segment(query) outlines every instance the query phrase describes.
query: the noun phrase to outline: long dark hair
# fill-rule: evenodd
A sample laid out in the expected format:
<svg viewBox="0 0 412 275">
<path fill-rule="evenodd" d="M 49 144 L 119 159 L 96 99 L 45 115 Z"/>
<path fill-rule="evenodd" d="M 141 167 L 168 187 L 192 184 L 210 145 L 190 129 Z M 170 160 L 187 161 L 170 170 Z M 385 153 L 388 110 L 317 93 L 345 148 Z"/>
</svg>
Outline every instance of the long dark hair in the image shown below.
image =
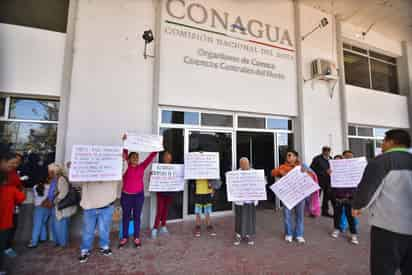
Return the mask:
<svg viewBox="0 0 412 275">
<path fill-rule="evenodd" d="M 44 171 L 42 171 L 41 176 L 41 177 L 38 184 L 37 185 L 35 190 L 38 195 L 39 196 L 41 197 L 45 195 L 45 184 L 48 183 L 49 180 L 48 173 Z M 45 169 L 41 169 L 43 170 Z"/>
</svg>

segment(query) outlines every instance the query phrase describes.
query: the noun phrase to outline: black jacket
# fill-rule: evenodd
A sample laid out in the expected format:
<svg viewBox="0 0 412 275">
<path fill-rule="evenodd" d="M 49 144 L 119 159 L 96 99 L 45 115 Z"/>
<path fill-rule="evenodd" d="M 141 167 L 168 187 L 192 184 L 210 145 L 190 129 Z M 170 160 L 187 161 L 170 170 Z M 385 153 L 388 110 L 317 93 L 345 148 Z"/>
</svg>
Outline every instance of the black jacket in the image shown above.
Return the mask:
<svg viewBox="0 0 412 275">
<path fill-rule="evenodd" d="M 319 185 L 323 188 L 330 186 L 331 182 L 331 180 L 330 176 L 327 172 L 328 169 L 330 169 L 329 159 L 325 159 L 322 155 L 317 155 L 313 160 L 311 166 L 310 166 L 312 170 L 314 170 L 317 176 L 319 181 Z"/>
</svg>

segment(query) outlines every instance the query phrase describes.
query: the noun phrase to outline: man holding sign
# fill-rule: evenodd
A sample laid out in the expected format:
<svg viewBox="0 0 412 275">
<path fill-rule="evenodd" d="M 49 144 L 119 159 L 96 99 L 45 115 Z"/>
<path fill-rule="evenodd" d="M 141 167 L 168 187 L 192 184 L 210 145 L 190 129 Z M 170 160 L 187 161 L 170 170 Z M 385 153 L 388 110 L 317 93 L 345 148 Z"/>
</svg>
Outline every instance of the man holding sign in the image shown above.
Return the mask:
<svg viewBox="0 0 412 275">
<path fill-rule="evenodd" d="M 319 189 L 319 188 L 315 181 L 316 177 L 308 170 L 302 166 L 298 158 L 298 153 L 293 150 L 287 150 L 286 162 L 278 168 L 272 170 L 272 177 L 281 177 L 280 181 L 273 184 L 271 188 L 277 196 L 281 199 L 285 206 L 283 209 L 284 215 L 285 239 L 286 242 L 291 243 L 294 236 L 299 244 L 305 244 L 304 233 L 304 216 L 305 198 Z M 295 228 L 292 224 L 292 215 L 295 211 Z"/>
</svg>

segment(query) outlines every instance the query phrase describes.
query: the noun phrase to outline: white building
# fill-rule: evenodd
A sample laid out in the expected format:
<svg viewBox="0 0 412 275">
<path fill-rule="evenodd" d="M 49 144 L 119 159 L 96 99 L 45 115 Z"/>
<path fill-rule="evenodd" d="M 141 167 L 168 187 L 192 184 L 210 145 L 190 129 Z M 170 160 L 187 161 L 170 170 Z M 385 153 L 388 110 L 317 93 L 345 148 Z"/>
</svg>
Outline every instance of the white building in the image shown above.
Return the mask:
<svg viewBox="0 0 412 275">
<path fill-rule="evenodd" d="M 172 151 L 176 162 L 182 162 L 184 152 L 200 149 L 220 151 L 223 171 L 236 168 L 238 158 L 248 156 L 254 165 L 267 171 L 282 162 L 286 148 L 294 146 L 308 163 L 323 145 L 330 145 L 336 155 L 349 147 L 357 154 L 372 157 L 378 152 L 385 128 L 410 128 L 412 79 L 412 23 L 410 15 L 412 4 L 407 1 L 351 1 L 281 0 L 274 1 L 196 0 L 101 0 L 29 1 L 2 1 L 0 8 L 0 141 L 11 143 L 20 151 L 56 152 L 56 162 L 69 161 L 72 145 L 80 144 L 121 145 L 121 134 L 127 130 L 164 134 L 166 148 Z M 193 212 L 193 191 L 188 184 L 185 191 L 176 195 L 170 219 L 191 219 Z M 312 75 L 312 62 L 317 59 L 327 60 L 337 68 L 336 81 L 333 72 L 323 80 Z M 154 196 L 147 192 L 144 214 L 145 225 L 153 218 L 155 210 Z M 232 206 L 226 202 L 224 187 L 217 195 L 216 212 L 230 211 Z M 147 45 L 147 58 L 143 57 L 145 43 L 141 36 L 145 30 L 153 30 L 155 40 Z M 328 23 L 325 27 L 320 23 L 324 17 Z"/>
</svg>

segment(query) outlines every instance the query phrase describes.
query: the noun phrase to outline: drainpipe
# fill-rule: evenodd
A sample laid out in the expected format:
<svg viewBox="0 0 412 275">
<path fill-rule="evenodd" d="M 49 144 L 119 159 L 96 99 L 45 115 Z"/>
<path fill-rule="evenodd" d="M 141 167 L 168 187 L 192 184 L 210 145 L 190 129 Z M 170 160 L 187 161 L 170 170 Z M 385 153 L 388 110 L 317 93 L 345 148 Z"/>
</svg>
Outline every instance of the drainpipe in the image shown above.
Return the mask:
<svg viewBox="0 0 412 275">
<path fill-rule="evenodd" d="M 56 146 L 56 157 L 55 161 L 58 163 L 64 163 L 66 156 L 66 144 L 67 130 L 69 125 L 68 116 L 70 108 L 70 102 L 71 82 L 73 65 L 74 53 L 74 49 L 75 31 L 77 18 L 78 4 L 78 0 L 71 0 L 69 3 L 69 8 L 67 24 L 67 29 L 65 42 L 64 57 L 62 78 L 60 98 L 59 119 Z"/>
<path fill-rule="evenodd" d="M 295 121 L 295 128 L 296 132 L 295 137 L 295 142 L 297 151 L 299 151 L 302 157 L 302 160 L 307 161 L 305 158 L 305 145 L 304 124 L 303 120 L 304 116 L 303 93 L 303 86 L 302 53 L 302 42 L 301 38 L 300 17 L 300 0 L 293 0 L 294 10 L 294 20 L 295 40 L 296 58 L 297 94 L 298 114 Z"/>
<path fill-rule="evenodd" d="M 407 80 L 407 85 L 405 85 L 405 90 L 404 94 L 408 97 L 408 102 L 409 124 L 409 131 L 412 136 L 412 125 L 411 127 L 412 121 L 412 43 L 406 41 L 402 41 L 402 54 L 404 62 L 404 68 L 403 68 L 405 71 L 404 75 Z"/>
<path fill-rule="evenodd" d="M 344 61 L 343 51 L 342 22 L 335 15 L 335 30 L 336 38 L 337 44 L 336 42 L 337 63 L 339 82 L 340 109 L 341 116 L 342 136 L 342 142 L 343 150 L 349 149 L 348 134 L 348 117 L 347 108 L 345 76 Z"/>
</svg>

